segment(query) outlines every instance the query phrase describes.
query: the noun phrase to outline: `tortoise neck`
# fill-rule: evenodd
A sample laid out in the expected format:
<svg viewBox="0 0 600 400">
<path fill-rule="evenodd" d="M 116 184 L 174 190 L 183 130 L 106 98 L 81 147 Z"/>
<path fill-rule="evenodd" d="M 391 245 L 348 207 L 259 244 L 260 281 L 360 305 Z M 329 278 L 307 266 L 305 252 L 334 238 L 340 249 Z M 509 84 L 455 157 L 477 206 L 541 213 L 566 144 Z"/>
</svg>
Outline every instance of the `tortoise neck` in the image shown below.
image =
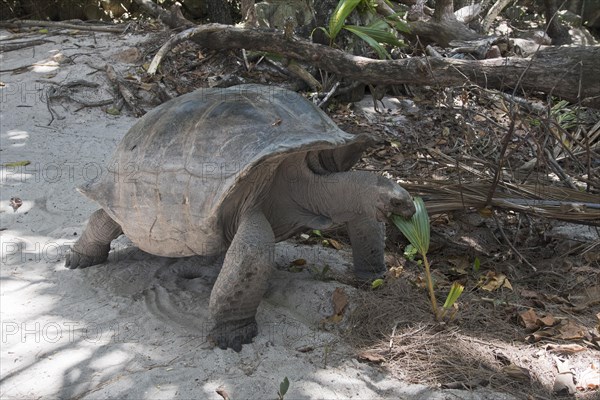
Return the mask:
<svg viewBox="0 0 600 400">
<path fill-rule="evenodd" d="M 321 175 L 313 174 L 304 185 L 298 185 L 304 190 L 297 194 L 303 201 L 299 204 L 315 214 L 327 217 L 335 224 L 343 224 L 361 217 L 370 217 L 375 215 L 374 193 L 377 182 L 377 176 L 368 172 L 358 171 L 350 171 Z"/>
</svg>

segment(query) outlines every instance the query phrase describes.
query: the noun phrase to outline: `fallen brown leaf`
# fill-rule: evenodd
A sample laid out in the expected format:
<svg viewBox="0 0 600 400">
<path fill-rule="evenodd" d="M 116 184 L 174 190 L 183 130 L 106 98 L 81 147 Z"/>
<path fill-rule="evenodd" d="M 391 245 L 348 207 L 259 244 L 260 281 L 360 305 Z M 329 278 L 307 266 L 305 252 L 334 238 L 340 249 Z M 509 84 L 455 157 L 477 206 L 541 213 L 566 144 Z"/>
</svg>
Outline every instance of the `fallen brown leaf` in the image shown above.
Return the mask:
<svg viewBox="0 0 600 400">
<path fill-rule="evenodd" d="M 342 249 L 342 244 L 336 240 L 332 239 L 328 239 L 329 244 L 335 249 L 338 250 Z"/>
<path fill-rule="evenodd" d="M 538 299 L 540 298 L 538 293 L 534 291 L 523 289 L 525 290 L 521 290 L 520 294 L 523 298 L 530 299 Z"/>
<path fill-rule="evenodd" d="M 19 208 L 22 206 L 23 202 L 20 198 L 16 197 L 12 197 L 11 196 L 9 205 L 12 207 L 14 212 L 16 212 L 18 208 Z"/>
<path fill-rule="evenodd" d="M 220 387 L 216 389 L 216 393 L 220 395 L 224 400 L 229 400 L 230 398 L 227 392 L 224 387 Z"/>
<path fill-rule="evenodd" d="M 379 364 L 385 362 L 385 357 L 377 353 L 368 351 L 363 351 L 357 355 L 357 358 L 362 361 L 366 361 Z"/>
<path fill-rule="evenodd" d="M 564 354 L 568 355 L 569 354 L 573 354 L 585 351 L 586 348 L 580 345 L 576 344 L 563 344 L 559 345 L 553 344 L 549 344 L 546 346 L 546 350 L 553 353 Z"/>
<path fill-rule="evenodd" d="M 539 318 L 536 320 L 536 324 L 540 327 L 550 327 L 555 325 L 559 322 L 551 315 L 546 315 L 546 316 Z"/>
<path fill-rule="evenodd" d="M 481 280 L 480 285 L 481 289 L 491 292 L 496 290 L 502 287 L 512 290 L 512 286 L 509 281 L 505 275 L 501 273 L 497 273 L 493 271 L 489 271 Z"/>
<path fill-rule="evenodd" d="M 584 328 L 569 319 L 566 323 L 558 327 L 559 334 L 557 336 L 558 339 L 569 340 L 579 340 L 584 338 L 586 332 Z"/>
<path fill-rule="evenodd" d="M 402 266 L 398 266 L 394 267 L 391 267 L 388 272 L 388 276 L 395 278 L 399 278 L 402 274 L 404 271 L 404 267 Z"/>
<path fill-rule="evenodd" d="M 344 312 L 348 304 L 348 298 L 343 289 L 339 287 L 334 290 L 332 298 L 334 307 L 334 311 L 335 315 L 339 315 L 341 316 Z"/>
<path fill-rule="evenodd" d="M 526 368 L 520 367 L 515 364 L 511 364 L 504 367 L 503 366 L 502 371 L 511 378 L 520 381 L 525 382 L 529 382 L 531 379 L 530 373 Z"/>
<path fill-rule="evenodd" d="M 526 341 L 531 342 L 533 343 L 538 342 L 544 339 L 551 338 L 555 336 L 555 332 L 551 331 L 538 331 L 531 334 L 526 337 Z"/>
<path fill-rule="evenodd" d="M 519 314 L 519 319 L 521 323 L 525 328 L 525 331 L 532 332 L 540 328 L 537 322 L 539 318 L 533 309 L 530 309 L 526 311 Z"/>
</svg>

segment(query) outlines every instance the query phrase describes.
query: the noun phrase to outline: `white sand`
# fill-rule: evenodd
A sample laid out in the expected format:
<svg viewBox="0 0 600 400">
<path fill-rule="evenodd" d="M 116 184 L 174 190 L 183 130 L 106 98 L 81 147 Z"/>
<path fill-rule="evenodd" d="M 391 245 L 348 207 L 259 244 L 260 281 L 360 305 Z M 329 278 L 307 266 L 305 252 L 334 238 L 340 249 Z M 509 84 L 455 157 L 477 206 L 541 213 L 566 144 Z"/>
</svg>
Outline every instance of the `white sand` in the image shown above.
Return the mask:
<svg viewBox="0 0 600 400">
<path fill-rule="evenodd" d="M 143 36 L 119 36 L 110 34 L 49 36 L 54 43 L 2 54 L 0 70 L 38 63 L 43 64 L 21 74 L 1 73 L 1 171 L 0 224 L 1 232 L 0 313 L 2 328 L 0 397 L 5 398 L 113 398 L 150 399 L 193 398 L 222 399 L 215 389 L 223 387 L 232 399 L 276 399 L 280 381 L 287 376 L 291 383 L 286 399 L 398 398 L 419 399 L 505 399 L 510 397 L 483 392 L 437 391 L 420 385 L 409 385 L 386 375 L 382 369 L 356 361 L 353 351 L 334 333 L 319 329 L 319 321 L 332 313 L 331 295 L 340 282 L 318 282 L 307 273 L 277 272 L 271 281 L 271 287 L 258 312 L 259 336 L 239 353 L 211 348 L 204 340 L 203 330 L 207 300 L 219 266 L 206 266 L 206 277 L 191 279 L 177 278 L 177 271 L 202 265 L 202 258 L 174 259 L 155 257 L 137 250 L 123 237 L 117 240 L 107 265 L 72 271 L 63 268 L 65 248 L 79 236 L 87 218 L 98 207 L 75 191 L 75 187 L 105 171 L 105 164 L 119 141 L 135 119 L 127 114 L 111 116 L 98 107 L 76 111 L 79 105 L 63 98 L 51 102 L 60 119 L 51 120 L 45 97 L 53 86 L 49 81 L 64 83 L 80 79 L 101 84 L 98 88 L 72 88 L 72 95 L 90 102 L 112 97 L 104 72 L 95 72 L 87 64 L 102 67 L 108 62 L 124 74 L 132 66 L 118 62 L 111 56 L 143 40 Z M 342 271 L 349 265 L 349 252 L 333 252 L 286 243 L 279 245 L 279 267 L 301 256 L 318 268 L 327 263 Z M 15 213 L 9 205 L 10 197 L 20 197 L 24 203 Z M 58 64 L 50 59 L 60 52 L 73 61 Z M 4 164 L 27 160 L 32 164 L 22 167 L 9 167 Z M 295 349 L 308 345 L 315 350 L 304 353 Z M 0 37 L 8 37 L 11 33 L 0 31 Z"/>
</svg>

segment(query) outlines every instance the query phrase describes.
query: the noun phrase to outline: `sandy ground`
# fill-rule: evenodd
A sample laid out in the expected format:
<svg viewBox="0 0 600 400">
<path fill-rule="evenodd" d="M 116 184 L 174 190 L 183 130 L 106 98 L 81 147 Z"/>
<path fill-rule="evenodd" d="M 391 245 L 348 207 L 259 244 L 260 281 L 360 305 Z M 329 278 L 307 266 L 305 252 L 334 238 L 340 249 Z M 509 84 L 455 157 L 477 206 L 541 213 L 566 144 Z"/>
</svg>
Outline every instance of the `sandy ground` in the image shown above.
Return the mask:
<svg viewBox="0 0 600 400">
<path fill-rule="evenodd" d="M 80 87 L 70 90 L 73 97 L 90 101 L 112 98 L 105 74 L 92 69 L 109 63 L 123 73 L 134 66 L 117 61 L 115 55 L 143 40 L 143 36 L 119 36 L 108 34 L 51 35 L 52 43 L 2 54 L 0 70 L 39 64 L 18 73 L 1 73 L 1 168 L 0 227 L 1 231 L 0 314 L 2 331 L 0 396 L 4 398 L 116 398 L 149 399 L 193 398 L 222 399 L 216 390 L 221 387 L 233 399 L 276 399 L 280 381 L 287 376 L 291 383 L 286 399 L 398 398 L 415 399 L 510 399 L 507 395 L 484 392 L 442 391 L 393 379 L 377 367 L 357 361 L 355 353 L 339 336 L 340 325 L 323 330 L 319 322 L 332 314 L 331 296 L 336 287 L 343 287 L 350 296 L 353 289 L 336 281 L 322 282 L 314 279 L 308 272 L 292 273 L 285 270 L 292 260 L 302 257 L 315 267 L 328 264 L 340 272 L 349 267 L 349 251 L 334 251 L 284 242 L 278 246 L 278 270 L 272 278 L 270 288 L 258 312 L 259 336 L 239 353 L 212 348 L 204 339 L 205 313 L 211 286 L 218 272 L 219 264 L 199 257 L 175 259 L 157 257 L 139 251 L 122 236 L 115 243 L 108 264 L 74 272 L 63 267 L 65 250 L 80 234 L 87 218 L 98 207 L 75 191 L 75 187 L 105 172 L 105 164 L 120 139 L 136 119 L 126 114 L 111 116 L 99 107 L 84 108 L 66 99 L 52 100 L 53 122 L 46 98 L 56 86 L 81 79 L 100 84 L 98 88 Z M 9 204 L 11 196 L 23 199 L 23 204 L 15 213 Z M 188 279 L 188 272 L 201 266 L 203 272 L 200 278 Z M 31 164 L 19 167 L 9 163 L 27 161 Z M 0 31 L 4 39 L 12 34 Z"/>
</svg>

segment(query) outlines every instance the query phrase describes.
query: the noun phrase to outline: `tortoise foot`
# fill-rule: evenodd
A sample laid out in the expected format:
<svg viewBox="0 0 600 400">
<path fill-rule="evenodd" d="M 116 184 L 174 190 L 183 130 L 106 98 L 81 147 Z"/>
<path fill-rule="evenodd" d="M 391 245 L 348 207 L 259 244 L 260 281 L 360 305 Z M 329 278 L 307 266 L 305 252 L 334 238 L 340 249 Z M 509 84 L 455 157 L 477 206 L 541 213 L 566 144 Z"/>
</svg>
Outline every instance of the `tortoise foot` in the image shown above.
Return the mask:
<svg viewBox="0 0 600 400">
<path fill-rule="evenodd" d="M 245 319 L 218 324 L 212 329 L 207 338 L 210 341 L 223 350 L 230 348 L 237 352 L 240 352 L 243 344 L 249 344 L 258 333 L 258 328 L 254 317 Z"/>
<path fill-rule="evenodd" d="M 380 278 L 384 278 L 387 269 L 384 269 L 380 271 L 355 271 L 354 274 L 355 277 L 359 282 L 368 283 Z"/>
<path fill-rule="evenodd" d="M 101 247 L 91 255 L 72 249 L 66 254 L 65 267 L 71 269 L 81 269 L 89 267 L 95 265 L 104 263 L 108 258 L 109 251 L 110 249 L 110 245 Z"/>
</svg>

